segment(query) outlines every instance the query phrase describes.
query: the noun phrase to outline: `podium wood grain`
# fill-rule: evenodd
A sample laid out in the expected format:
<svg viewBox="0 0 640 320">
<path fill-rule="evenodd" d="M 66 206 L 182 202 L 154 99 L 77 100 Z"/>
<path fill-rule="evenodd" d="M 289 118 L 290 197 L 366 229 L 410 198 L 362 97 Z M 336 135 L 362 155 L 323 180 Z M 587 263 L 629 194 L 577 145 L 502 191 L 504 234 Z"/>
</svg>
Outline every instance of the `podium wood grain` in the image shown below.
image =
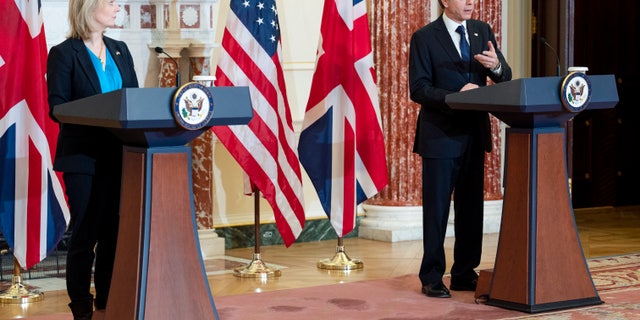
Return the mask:
<svg viewBox="0 0 640 320">
<path fill-rule="evenodd" d="M 591 278 L 581 246 L 570 201 L 566 169 L 564 128 L 542 128 L 540 129 L 508 129 L 507 136 L 505 191 L 502 222 L 488 304 L 529 312 L 537 312 L 602 303 Z"/>
<path fill-rule="evenodd" d="M 144 202 L 144 178 L 145 166 L 143 153 L 125 152 L 123 156 L 123 168 L 121 204 L 121 212 L 119 226 L 118 241 L 109 298 L 105 315 L 105 319 L 136 319 L 136 314 L 139 301 L 139 285 L 141 281 L 142 246 Z"/>
<path fill-rule="evenodd" d="M 123 189 L 121 204 L 121 219 L 113 280 L 105 319 L 218 319 L 204 269 L 196 233 L 191 190 L 191 151 L 186 147 L 170 147 L 139 149 L 126 147 L 124 156 Z"/>
</svg>

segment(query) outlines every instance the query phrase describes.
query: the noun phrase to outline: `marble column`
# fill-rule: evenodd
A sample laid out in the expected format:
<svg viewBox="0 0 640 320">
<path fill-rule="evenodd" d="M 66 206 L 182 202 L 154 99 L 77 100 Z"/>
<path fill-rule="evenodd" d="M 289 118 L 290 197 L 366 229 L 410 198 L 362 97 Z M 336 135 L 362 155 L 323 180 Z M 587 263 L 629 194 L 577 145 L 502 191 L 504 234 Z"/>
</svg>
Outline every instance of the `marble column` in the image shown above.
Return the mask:
<svg viewBox="0 0 640 320">
<path fill-rule="evenodd" d="M 195 208 L 197 224 L 199 229 L 213 229 L 212 208 L 212 193 L 211 186 L 213 167 L 212 151 L 213 137 L 213 133 L 209 130 L 191 142 L 192 154 L 193 188 L 195 203 Z M 210 75 L 210 53 L 211 47 L 206 47 L 202 46 L 198 47 L 191 46 L 187 49 L 190 66 L 190 78 L 197 75 Z"/>
<path fill-rule="evenodd" d="M 172 59 L 166 55 L 158 53 L 159 64 L 158 87 L 176 87 L 177 83 L 177 79 L 176 77 L 180 69 L 180 55 L 183 48 L 182 46 L 166 46 L 162 48 Z"/>
<path fill-rule="evenodd" d="M 389 175 L 389 185 L 379 194 L 362 205 L 366 217 L 360 221 L 359 236 L 365 238 L 386 241 L 416 240 L 422 238 L 422 221 L 421 158 L 412 152 L 415 129 L 419 106 L 410 100 L 408 89 L 408 55 L 410 38 L 414 31 L 429 23 L 432 17 L 437 17 L 439 8 L 437 0 L 369 0 L 369 16 L 372 35 L 378 85 L 380 89 L 380 104 Z M 491 123 L 494 136 L 494 151 L 487 155 L 485 185 L 485 232 L 498 232 L 500 219 L 502 201 L 501 174 L 501 130 L 499 121 L 494 118 Z M 501 35 L 501 0 L 478 0 L 473 18 L 485 20 L 492 25 L 500 43 Z M 452 228 L 448 228 L 447 235 L 453 235 Z M 453 212 L 448 223 L 452 224 Z"/>
<path fill-rule="evenodd" d="M 215 137 L 211 130 L 207 130 L 200 136 L 195 139 L 190 143 L 192 150 L 192 175 L 195 211 L 196 219 L 203 257 L 215 257 L 224 255 L 225 242 L 224 238 L 219 237 L 215 231 L 213 219 L 213 201 L 212 197 L 213 193 L 212 189 L 213 171 L 213 145 Z M 210 75 L 211 71 L 210 58 L 212 46 L 203 44 L 192 44 L 186 49 L 190 64 L 190 78 L 197 75 Z"/>
</svg>

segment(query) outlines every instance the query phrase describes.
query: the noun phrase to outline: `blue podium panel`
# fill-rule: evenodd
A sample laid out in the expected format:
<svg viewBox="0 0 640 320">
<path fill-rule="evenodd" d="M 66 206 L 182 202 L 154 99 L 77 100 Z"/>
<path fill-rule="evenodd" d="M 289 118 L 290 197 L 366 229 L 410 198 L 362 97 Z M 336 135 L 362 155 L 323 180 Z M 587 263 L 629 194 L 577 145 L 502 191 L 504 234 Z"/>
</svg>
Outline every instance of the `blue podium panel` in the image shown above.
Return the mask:
<svg viewBox="0 0 640 320">
<path fill-rule="evenodd" d="M 215 125 L 230 125 L 247 124 L 253 115 L 249 92 L 247 87 L 209 87 L 213 97 L 213 117 L 206 126 L 199 130 L 185 130 L 176 123 L 172 111 L 172 104 L 177 88 L 127 88 L 103 94 L 96 95 L 56 106 L 53 113 L 58 120 L 63 123 L 87 125 L 107 128 L 127 145 L 143 147 L 172 146 L 183 145 L 194 139 L 204 131 Z"/>
<path fill-rule="evenodd" d="M 446 103 L 454 109 L 467 110 L 478 110 L 487 111 L 511 127 L 524 128 L 530 128 L 556 126 L 561 126 L 577 114 L 566 111 L 560 101 L 560 91 L 564 77 L 544 77 L 542 78 L 524 78 L 500 83 L 472 90 L 451 94 L 446 97 Z M 604 109 L 614 107 L 619 100 L 614 75 L 596 75 L 588 77 L 592 85 L 591 99 L 587 109 Z"/>
</svg>

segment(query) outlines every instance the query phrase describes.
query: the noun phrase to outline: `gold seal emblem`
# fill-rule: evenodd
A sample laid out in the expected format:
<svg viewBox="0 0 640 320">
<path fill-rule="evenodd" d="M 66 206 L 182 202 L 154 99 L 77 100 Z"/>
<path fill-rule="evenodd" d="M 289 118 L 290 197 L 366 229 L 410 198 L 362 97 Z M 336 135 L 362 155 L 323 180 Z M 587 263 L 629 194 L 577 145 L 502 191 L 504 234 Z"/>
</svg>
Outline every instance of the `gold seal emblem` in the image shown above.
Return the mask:
<svg viewBox="0 0 640 320">
<path fill-rule="evenodd" d="M 569 112 L 579 112 L 585 109 L 590 101 L 591 95 L 591 84 L 589 79 L 583 72 L 570 72 L 564 79 L 561 86 L 560 97 L 562 104 Z"/>
<path fill-rule="evenodd" d="M 213 97 L 209 89 L 201 84 L 194 82 L 189 82 L 178 88 L 174 96 L 172 111 L 174 117 L 178 125 L 187 130 L 197 130 L 206 126 L 210 121 L 213 116 Z"/>
</svg>

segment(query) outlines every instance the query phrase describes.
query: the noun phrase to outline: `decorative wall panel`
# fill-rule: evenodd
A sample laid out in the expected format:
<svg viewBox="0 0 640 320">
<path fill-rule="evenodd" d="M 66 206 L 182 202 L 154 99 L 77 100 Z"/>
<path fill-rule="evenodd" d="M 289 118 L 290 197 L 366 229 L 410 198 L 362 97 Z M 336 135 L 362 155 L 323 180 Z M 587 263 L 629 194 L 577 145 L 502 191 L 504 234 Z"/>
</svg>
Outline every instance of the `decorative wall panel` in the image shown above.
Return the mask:
<svg viewBox="0 0 640 320">
<path fill-rule="evenodd" d="M 180 5 L 180 28 L 187 29 L 196 28 L 200 28 L 200 20 L 201 16 L 200 11 L 200 6 L 194 5 Z"/>
<path fill-rule="evenodd" d="M 156 27 L 156 5 L 141 5 L 140 8 L 140 28 L 143 29 L 155 29 Z"/>
<path fill-rule="evenodd" d="M 431 1 L 395 0 L 371 0 L 369 9 L 378 84 L 380 91 L 380 106 L 382 118 L 383 132 L 385 138 L 389 176 L 389 184 L 380 194 L 367 202 L 369 204 L 391 206 L 410 206 L 421 205 L 421 158 L 412 152 L 417 117 L 420 106 L 410 100 L 408 88 L 408 58 L 410 38 L 414 31 L 429 23 L 432 17 L 437 17 L 439 13 L 431 12 Z M 487 155 L 485 170 L 485 200 L 502 199 L 501 176 L 501 135 L 500 122 L 492 116 L 493 152 Z M 502 9 L 501 0 L 478 0 L 473 17 L 491 23 L 499 44 L 502 37 L 501 13 Z"/>
</svg>

